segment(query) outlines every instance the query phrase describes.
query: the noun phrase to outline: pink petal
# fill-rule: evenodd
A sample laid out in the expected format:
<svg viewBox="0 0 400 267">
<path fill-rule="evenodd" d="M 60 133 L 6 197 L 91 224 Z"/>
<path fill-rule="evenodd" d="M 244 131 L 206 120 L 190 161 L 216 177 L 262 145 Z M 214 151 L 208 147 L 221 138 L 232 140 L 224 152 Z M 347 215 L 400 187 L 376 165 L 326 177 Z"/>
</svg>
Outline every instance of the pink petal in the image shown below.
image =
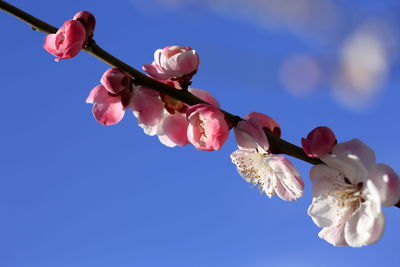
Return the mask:
<svg viewBox="0 0 400 267">
<path fill-rule="evenodd" d="M 272 118 L 264 114 L 256 112 L 252 112 L 248 114 L 245 117 L 246 120 L 251 119 L 249 118 L 256 120 L 263 128 L 267 128 L 274 136 L 279 137 L 280 137 L 281 133 L 281 130 L 279 124 Z"/>
<path fill-rule="evenodd" d="M 161 72 L 159 68 L 152 64 L 146 64 L 142 66 L 142 69 L 153 78 L 159 80 L 163 81 L 164 80 L 168 80 L 166 79 L 170 78 L 168 74 L 164 72 Z"/>
<path fill-rule="evenodd" d="M 180 114 L 171 114 L 164 117 L 162 121 L 161 128 L 159 135 L 160 141 L 164 144 L 171 147 L 176 145 L 183 146 L 189 143 L 186 135 L 188 124 L 186 117 Z"/>
<path fill-rule="evenodd" d="M 117 68 L 109 68 L 102 76 L 100 82 L 106 89 L 108 91 L 113 94 L 118 94 L 122 91 L 126 89 L 129 89 L 131 85 L 131 79 L 129 75 L 125 72 Z"/>
<path fill-rule="evenodd" d="M 85 103 L 93 103 L 92 111 L 95 118 L 98 122 L 106 126 L 109 126 L 118 123 L 123 117 L 125 112 L 123 107 L 119 96 L 110 96 L 107 90 L 101 85 L 99 85 L 92 89 Z"/>
<path fill-rule="evenodd" d="M 268 164 L 272 170 L 272 175 L 274 175 L 274 189 L 276 194 L 282 199 L 288 201 L 294 201 L 298 199 L 303 196 L 304 190 L 304 184 L 301 179 L 298 172 L 293 166 L 290 161 L 283 157 L 279 155 L 271 155 L 266 158 L 266 164 Z"/>
<path fill-rule="evenodd" d="M 214 106 L 219 107 L 219 103 L 218 102 L 211 94 L 204 90 L 199 89 L 189 88 L 188 91 L 197 97 L 201 99 Z"/>
<path fill-rule="evenodd" d="M 134 112 L 135 116 L 139 118 L 144 125 L 153 126 L 160 122 L 164 115 L 164 105 L 157 95 L 155 96 L 148 93 L 152 91 L 150 91 L 144 87 L 136 87 L 131 102 L 131 107 Z"/>
<path fill-rule="evenodd" d="M 269 143 L 267 138 L 263 130 L 261 125 L 256 120 L 249 118 L 251 119 L 241 121 L 237 124 L 234 130 L 236 141 L 239 148 L 244 150 L 255 151 L 261 153 L 267 153 L 269 149 Z"/>
</svg>

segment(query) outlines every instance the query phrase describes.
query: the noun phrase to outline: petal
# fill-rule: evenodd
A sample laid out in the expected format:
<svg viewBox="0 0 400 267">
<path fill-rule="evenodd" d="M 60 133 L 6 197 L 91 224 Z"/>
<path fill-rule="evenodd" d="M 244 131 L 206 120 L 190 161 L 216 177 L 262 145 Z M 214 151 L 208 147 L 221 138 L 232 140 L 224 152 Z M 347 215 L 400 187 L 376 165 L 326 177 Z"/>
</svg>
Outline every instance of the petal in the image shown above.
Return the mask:
<svg viewBox="0 0 400 267">
<path fill-rule="evenodd" d="M 312 193 L 313 197 L 318 197 L 322 195 L 322 194 L 334 192 L 336 191 L 335 183 L 342 183 L 343 175 L 337 170 L 324 164 L 320 164 L 312 167 L 310 171 L 310 179 L 312 182 Z"/>
<path fill-rule="evenodd" d="M 118 123 L 123 117 L 125 113 L 125 111 L 121 103 L 113 103 L 109 102 L 111 103 L 94 103 L 93 108 L 92 110 L 93 114 L 98 122 L 106 126 L 109 126 Z"/>
<path fill-rule="evenodd" d="M 360 182 L 365 182 L 368 177 L 368 170 L 358 156 L 354 154 L 347 154 L 343 153 L 339 155 L 337 155 L 332 152 L 334 154 L 328 154 L 320 158 L 323 162 L 341 172 L 344 176 L 350 180 L 352 184 L 357 184 Z"/>
<path fill-rule="evenodd" d="M 329 243 L 335 246 L 348 246 L 344 236 L 344 230 L 345 224 L 337 224 L 339 225 L 334 225 L 330 227 L 324 228 L 319 232 L 319 237 L 325 240 Z"/>
<path fill-rule="evenodd" d="M 159 137 L 161 142 L 167 146 L 171 147 L 176 145 L 183 146 L 189 143 L 186 135 L 187 131 L 188 124 L 187 120 L 185 116 L 180 114 L 172 114 L 164 117 L 162 121 L 161 127 L 161 131 L 159 131 Z"/>
<path fill-rule="evenodd" d="M 284 200 L 289 201 L 293 201 L 298 199 L 303 196 L 304 190 L 304 184 L 301 179 L 297 171 L 293 166 L 290 161 L 283 157 L 278 155 L 270 155 L 265 158 L 266 164 L 270 166 L 271 172 L 272 180 L 274 180 L 274 189 L 277 196 Z"/>
<path fill-rule="evenodd" d="M 158 126 L 157 124 L 152 126 L 151 125 L 147 125 L 143 124 L 140 120 L 140 118 L 138 118 L 138 125 L 143 129 L 144 133 L 150 136 L 153 136 L 157 134 Z M 135 110 L 133 113 L 134 113 L 135 117 L 138 117 L 138 114 L 135 114 Z"/>
<path fill-rule="evenodd" d="M 335 226 L 338 224 L 339 218 L 338 213 L 340 212 L 334 196 L 327 194 L 323 194 L 318 197 L 314 197 L 310 206 L 307 212 L 314 222 L 314 223 L 320 227 L 326 227 Z"/>
<path fill-rule="evenodd" d="M 156 66 L 152 64 L 146 64 L 142 66 L 143 71 L 144 71 L 149 75 L 155 79 L 163 81 L 163 80 L 167 80 L 169 78 L 168 73 L 166 73 L 162 71 Z"/>
<path fill-rule="evenodd" d="M 378 241 L 383 234 L 385 226 L 385 217 L 383 213 L 380 213 L 378 217 L 375 220 L 371 235 L 370 240 L 369 238 L 368 244 L 372 244 Z"/>
<path fill-rule="evenodd" d="M 219 107 L 219 103 L 218 102 L 211 94 L 204 90 L 199 89 L 189 88 L 188 91 L 197 97 L 207 102 L 207 103 L 217 107 Z"/>
<path fill-rule="evenodd" d="M 280 137 L 281 133 L 281 130 L 279 124 L 272 118 L 264 114 L 256 112 L 252 112 L 248 114 L 247 114 L 245 118 L 246 120 L 250 119 L 254 119 L 255 120 L 260 124 L 262 128 L 267 128 L 274 136 L 279 137 Z"/>
<path fill-rule="evenodd" d="M 363 193 L 364 202 L 360 202 L 360 206 L 349 219 L 345 227 L 345 238 L 348 244 L 353 247 L 359 247 L 370 244 L 370 240 L 376 241 L 379 233 L 381 229 L 375 229 L 375 223 L 378 218 L 381 214 L 379 193 L 371 181 L 368 181 L 366 187 Z"/>
<path fill-rule="evenodd" d="M 382 205 L 387 207 L 392 206 L 399 202 L 400 198 L 400 182 L 398 176 L 392 168 L 384 164 L 374 164 L 370 170 L 369 177 L 375 185 L 379 192 L 382 201 Z"/>
<path fill-rule="evenodd" d="M 136 89 L 134 92 L 133 97 L 131 101 L 131 107 L 134 112 L 134 115 L 139 118 L 142 124 L 150 126 L 154 126 L 158 124 L 164 116 L 165 111 L 164 104 L 158 96 L 153 96 L 149 95 L 140 89 Z"/>
<path fill-rule="evenodd" d="M 58 57 L 59 56 L 62 54 L 58 53 L 55 45 L 56 41 L 56 34 L 50 34 L 45 37 L 45 42 L 43 46 L 44 49 L 54 56 Z"/>
<path fill-rule="evenodd" d="M 269 149 L 269 143 L 267 137 L 262 129 L 260 124 L 256 120 L 252 119 L 240 121 L 239 122 L 234 129 L 235 137 L 237 144 L 240 149 L 258 152 L 263 153 L 267 153 Z"/>
<path fill-rule="evenodd" d="M 354 210 L 349 208 L 345 208 L 338 211 L 340 212 L 337 215 L 338 220 L 336 223 L 329 227 L 324 227 L 319 233 L 319 237 L 326 240 L 329 243 L 335 246 L 348 246 L 348 244 L 345 238 L 345 226 L 347 221 L 351 215 L 353 211 Z"/>
<path fill-rule="evenodd" d="M 125 111 L 123 105 L 122 105 L 120 96 L 113 96 L 109 95 L 107 90 L 101 85 L 99 85 L 92 89 L 85 103 L 94 103 L 92 110 L 94 116 L 98 122 L 106 126 L 109 126 L 117 123 L 123 118 Z"/>
<path fill-rule="evenodd" d="M 335 145 L 332 150 L 332 154 L 336 154 L 338 158 L 345 159 L 349 158 L 349 154 L 351 158 L 358 158 L 367 169 L 373 164 L 375 163 L 375 155 L 374 151 L 361 141 L 357 139 L 352 139 L 352 140 Z"/>
</svg>

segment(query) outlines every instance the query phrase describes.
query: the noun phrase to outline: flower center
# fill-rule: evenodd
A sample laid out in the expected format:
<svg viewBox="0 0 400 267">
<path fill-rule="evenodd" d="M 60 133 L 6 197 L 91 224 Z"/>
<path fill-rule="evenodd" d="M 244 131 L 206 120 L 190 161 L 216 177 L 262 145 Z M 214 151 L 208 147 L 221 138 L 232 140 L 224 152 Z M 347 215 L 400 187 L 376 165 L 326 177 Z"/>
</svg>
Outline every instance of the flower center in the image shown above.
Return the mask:
<svg viewBox="0 0 400 267">
<path fill-rule="evenodd" d="M 340 174 L 337 181 L 334 185 L 337 191 L 333 193 L 337 200 L 337 205 L 342 208 L 347 207 L 357 209 L 361 203 L 365 201 L 362 195 L 363 182 L 360 182 L 357 184 L 352 183 L 351 180 L 346 177 L 342 174 Z"/>
<path fill-rule="evenodd" d="M 267 155 L 266 153 L 251 153 L 244 157 L 239 157 L 232 160 L 237 167 L 242 176 L 246 178 L 247 181 L 253 183 L 261 192 L 264 191 L 270 198 L 273 194 L 272 190 L 265 191 L 266 188 L 271 188 L 272 179 L 271 176 L 271 168 L 265 163 L 265 159 Z"/>
</svg>

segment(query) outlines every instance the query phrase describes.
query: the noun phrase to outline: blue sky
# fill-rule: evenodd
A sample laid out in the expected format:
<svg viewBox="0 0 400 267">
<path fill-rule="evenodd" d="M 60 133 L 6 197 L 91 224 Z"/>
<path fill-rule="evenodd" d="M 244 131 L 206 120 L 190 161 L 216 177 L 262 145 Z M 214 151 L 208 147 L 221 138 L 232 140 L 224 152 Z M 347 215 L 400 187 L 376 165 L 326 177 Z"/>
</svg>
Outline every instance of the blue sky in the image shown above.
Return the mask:
<svg viewBox="0 0 400 267">
<path fill-rule="evenodd" d="M 146 136 L 136 124 L 136 120 L 128 111 L 122 122 L 112 127 L 104 127 L 95 121 L 85 100 L 90 90 L 98 84 L 101 76 L 108 66 L 85 53 L 81 53 L 75 58 L 57 63 L 42 47 L 44 35 L 31 30 L 23 23 L 4 13 L 0 13 L 3 40 L 0 44 L 2 93 L 0 109 L 3 118 L 0 147 L 0 266 L 14 267 L 163 266 L 352 266 L 392 265 L 400 260 L 398 252 L 400 209 L 388 208 L 384 210 L 387 219 L 385 234 L 377 244 L 359 249 L 333 247 L 317 236 L 319 230 L 305 213 L 311 201 L 311 185 L 308 179 L 309 164 L 293 160 L 306 182 L 305 196 L 297 202 L 289 203 L 260 194 L 237 174 L 229 156 L 236 148 L 233 135 L 219 152 L 196 151 L 192 146 L 171 149 L 160 144 L 157 138 Z M 351 29 L 333 29 L 333 37 L 321 38 L 320 29 L 312 32 L 287 26 L 275 27 L 276 21 L 260 22 L 234 9 L 209 7 L 198 1 L 172 8 L 158 1 L 121 1 L 108 2 L 71 0 L 63 4 L 51 0 L 31 1 L 14 0 L 10 3 L 58 27 L 80 10 L 90 10 L 98 18 L 94 38 L 105 49 L 136 68 L 152 61 L 154 50 L 169 45 L 187 45 L 197 50 L 201 59 L 200 69 L 193 82 L 193 87 L 208 90 L 218 99 L 225 110 L 243 116 L 252 111 L 263 112 L 275 118 L 281 125 L 284 138 L 296 144 L 314 127 L 322 125 L 331 126 L 340 142 L 358 137 L 374 149 L 379 162 L 384 162 L 400 173 L 398 107 L 400 94 L 399 67 L 396 53 L 391 55 L 382 89 L 362 109 L 349 107 L 335 97 L 332 79 L 326 75 L 338 65 L 340 52 L 332 49 L 342 42 Z M 321 79 L 312 92 L 299 96 L 288 90 L 280 80 L 282 62 L 292 55 L 313 55 L 324 72 Z M 352 25 L 400 8 L 394 1 L 363 1 L 363 9 L 358 1 L 335 1 Z M 345 10 L 354 10 L 354 16 Z M 396 41 L 389 47 L 396 48 Z"/>
</svg>

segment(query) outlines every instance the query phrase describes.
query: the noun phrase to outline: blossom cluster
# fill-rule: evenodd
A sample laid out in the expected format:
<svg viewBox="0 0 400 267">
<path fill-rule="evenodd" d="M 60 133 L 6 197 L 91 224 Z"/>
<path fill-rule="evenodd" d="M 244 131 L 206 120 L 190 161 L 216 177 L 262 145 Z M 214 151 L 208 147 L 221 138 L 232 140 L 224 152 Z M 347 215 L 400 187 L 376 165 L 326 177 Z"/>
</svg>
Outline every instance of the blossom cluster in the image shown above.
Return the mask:
<svg viewBox="0 0 400 267">
<path fill-rule="evenodd" d="M 143 70 L 152 78 L 177 90 L 192 94 L 204 102 L 191 106 L 159 90 L 141 85 L 132 76 L 121 69 L 115 68 L 108 69 L 102 76 L 99 84 L 92 89 L 85 102 L 92 104 L 93 117 L 101 124 L 107 126 L 113 125 L 122 120 L 126 111 L 130 110 L 145 133 L 152 136 L 158 136 L 159 141 L 168 147 L 183 146 L 191 144 L 198 150 L 210 151 L 219 150 L 228 138 L 230 129 L 234 128 L 234 133 L 238 149 L 231 154 L 232 161 L 236 166 L 238 172 L 244 180 L 257 186 L 260 191 L 269 197 L 276 196 L 285 201 L 295 201 L 304 195 L 304 183 L 294 165 L 286 158 L 278 153 L 280 147 L 273 147 L 268 137 L 281 138 L 281 127 L 273 118 L 261 113 L 253 112 L 234 122 L 228 120 L 214 97 L 205 90 L 189 88 L 198 69 L 200 61 L 198 52 L 186 46 L 169 46 L 155 51 L 153 63 L 143 65 Z M 349 246 L 358 247 L 374 243 L 380 238 L 383 232 L 385 221 L 381 206 L 393 206 L 400 201 L 400 178 L 392 168 L 384 164 L 376 163 L 375 154 L 367 145 L 356 139 L 339 143 L 333 131 L 327 127 L 317 127 L 301 140 L 304 156 L 319 159 L 320 163 L 311 168 L 310 175 L 313 199 L 307 213 L 321 229 L 319 236 L 335 246 Z M 94 16 L 87 11 L 77 13 L 72 20 L 67 20 L 57 33 L 46 36 L 44 47 L 48 52 L 57 57 L 57 61 L 76 56 L 80 50 L 90 44 L 95 24 Z"/>
</svg>

